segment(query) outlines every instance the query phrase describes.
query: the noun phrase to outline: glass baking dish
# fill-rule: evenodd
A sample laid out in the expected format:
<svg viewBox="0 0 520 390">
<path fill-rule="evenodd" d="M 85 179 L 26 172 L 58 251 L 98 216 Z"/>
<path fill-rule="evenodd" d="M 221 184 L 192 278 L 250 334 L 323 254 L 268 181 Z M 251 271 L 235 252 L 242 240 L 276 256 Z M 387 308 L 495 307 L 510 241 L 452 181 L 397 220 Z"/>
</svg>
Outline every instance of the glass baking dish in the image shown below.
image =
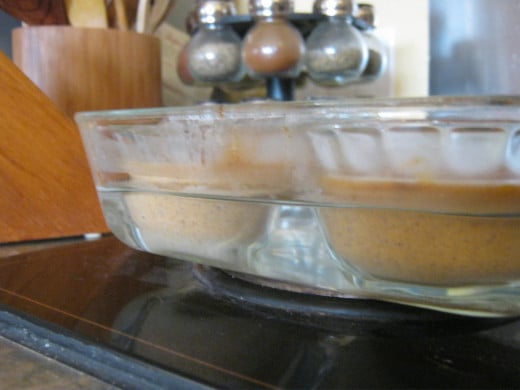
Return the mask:
<svg viewBox="0 0 520 390">
<path fill-rule="evenodd" d="M 511 316 L 520 314 L 520 97 L 431 97 L 418 99 L 309 101 L 305 102 L 254 102 L 229 105 L 205 104 L 200 106 L 80 113 L 76 116 L 106 220 L 113 233 L 128 245 L 141 250 L 217 267 L 276 287 L 333 296 L 377 299 L 478 316 Z"/>
</svg>

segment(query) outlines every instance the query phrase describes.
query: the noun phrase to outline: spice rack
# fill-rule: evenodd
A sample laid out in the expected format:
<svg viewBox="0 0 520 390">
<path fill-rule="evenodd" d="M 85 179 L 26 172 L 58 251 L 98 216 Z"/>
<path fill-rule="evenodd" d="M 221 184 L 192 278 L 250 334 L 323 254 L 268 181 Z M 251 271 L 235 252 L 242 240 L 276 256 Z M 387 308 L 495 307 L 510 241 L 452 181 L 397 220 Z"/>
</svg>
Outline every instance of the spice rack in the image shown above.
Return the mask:
<svg viewBox="0 0 520 390">
<path fill-rule="evenodd" d="M 265 86 L 267 99 L 279 101 L 289 101 L 294 100 L 294 93 L 298 79 L 308 76 L 303 70 L 297 77 L 286 77 L 274 75 L 263 79 Z M 297 28 L 305 40 L 316 27 L 318 23 L 326 19 L 326 16 L 318 14 L 298 13 L 291 13 L 285 17 L 292 25 Z M 219 23 L 230 27 L 235 32 L 242 40 L 255 22 L 254 18 L 250 15 L 234 15 L 230 16 L 224 16 Z M 353 27 L 360 31 L 366 31 L 370 29 L 371 25 L 363 19 L 352 16 L 351 23 Z M 241 83 L 247 85 L 248 82 L 239 81 L 237 84 Z"/>
</svg>

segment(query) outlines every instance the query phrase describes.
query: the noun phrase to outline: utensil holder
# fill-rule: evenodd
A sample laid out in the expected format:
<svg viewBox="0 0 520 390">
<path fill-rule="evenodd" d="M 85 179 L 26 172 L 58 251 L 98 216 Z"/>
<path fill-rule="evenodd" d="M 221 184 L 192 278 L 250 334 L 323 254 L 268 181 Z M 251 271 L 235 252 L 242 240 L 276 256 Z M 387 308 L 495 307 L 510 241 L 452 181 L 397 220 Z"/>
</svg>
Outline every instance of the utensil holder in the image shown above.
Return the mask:
<svg viewBox="0 0 520 390">
<path fill-rule="evenodd" d="M 32 26 L 13 29 L 13 61 L 58 107 L 70 116 L 79 111 L 156 107 L 162 105 L 161 86 L 161 65 L 160 40 L 154 36 L 113 29 L 79 28 L 68 26 Z"/>
</svg>

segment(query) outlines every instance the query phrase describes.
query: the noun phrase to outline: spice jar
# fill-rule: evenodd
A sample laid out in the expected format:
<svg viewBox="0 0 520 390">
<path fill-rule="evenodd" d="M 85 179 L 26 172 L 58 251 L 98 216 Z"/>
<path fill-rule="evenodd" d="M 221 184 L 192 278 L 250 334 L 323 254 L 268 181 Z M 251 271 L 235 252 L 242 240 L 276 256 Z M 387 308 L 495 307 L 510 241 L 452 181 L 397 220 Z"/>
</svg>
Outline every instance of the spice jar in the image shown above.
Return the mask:
<svg viewBox="0 0 520 390">
<path fill-rule="evenodd" d="M 235 10 L 233 1 L 215 0 L 207 0 L 199 3 L 197 11 L 199 24 L 197 30 L 188 44 L 187 53 L 187 60 L 189 72 L 195 81 L 200 84 L 214 84 L 240 81 L 244 74 L 244 70 L 241 59 L 241 39 L 230 26 L 222 23 L 224 17 L 234 15 Z"/>
<path fill-rule="evenodd" d="M 368 48 L 360 32 L 351 25 L 353 7 L 353 0 L 316 0 L 313 5 L 314 13 L 324 15 L 325 19 L 319 22 L 306 40 L 306 55 L 305 62 L 309 76 L 316 82 L 327 85 L 342 85 L 354 81 L 360 77 L 368 63 Z"/>
<path fill-rule="evenodd" d="M 358 10 L 357 17 L 366 23 L 367 28 L 361 32 L 369 51 L 369 58 L 365 69 L 360 78 L 361 82 L 376 80 L 383 75 L 387 68 L 388 62 L 388 57 L 383 40 L 377 35 L 374 22 L 375 18 L 374 9 L 373 5 L 369 4 L 358 4 Z"/>
<path fill-rule="evenodd" d="M 252 77 L 267 77 L 290 78 L 298 76 L 301 71 L 305 45 L 300 32 L 288 21 L 287 17 L 293 10 L 292 2 L 288 0 L 250 0 L 250 14 L 255 18 L 255 24 L 247 33 L 244 39 L 243 52 L 243 59 L 248 71 Z"/>
<path fill-rule="evenodd" d="M 194 82 L 193 76 L 190 72 L 188 65 L 188 56 L 187 58 L 188 50 L 188 44 L 186 44 L 181 50 L 178 57 L 177 64 L 177 74 L 179 78 L 184 84 L 189 85 L 193 84 Z"/>
</svg>

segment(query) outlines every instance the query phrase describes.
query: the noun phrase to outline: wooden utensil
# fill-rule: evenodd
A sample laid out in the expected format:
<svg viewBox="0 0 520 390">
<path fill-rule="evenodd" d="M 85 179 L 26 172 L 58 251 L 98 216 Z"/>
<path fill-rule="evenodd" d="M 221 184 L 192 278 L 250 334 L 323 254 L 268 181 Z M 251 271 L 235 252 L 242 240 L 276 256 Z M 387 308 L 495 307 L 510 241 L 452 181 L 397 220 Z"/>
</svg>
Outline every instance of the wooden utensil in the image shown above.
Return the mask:
<svg viewBox="0 0 520 390">
<path fill-rule="evenodd" d="M 153 34 L 168 15 L 168 14 L 175 2 L 171 0 L 139 0 L 136 21 L 135 30 L 140 33 L 144 33 Z"/>
<path fill-rule="evenodd" d="M 150 15 L 150 22 L 148 28 L 150 33 L 154 33 L 158 28 L 164 21 L 168 15 L 175 3 L 175 1 L 171 0 L 154 0 Z"/>
<path fill-rule="evenodd" d="M 121 0 L 124 6 L 128 28 L 133 28 L 136 19 L 138 4 L 138 0 Z M 109 0 L 107 3 L 107 7 L 108 21 L 109 27 L 121 28 L 118 22 L 119 15 L 118 17 L 117 13 L 116 8 L 114 0 Z"/>
<path fill-rule="evenodd" d="M 150 17 L 151 9 L 151 0 L 139 0 L 138 4 L 136 20 L 135 27 L 135 31 L 139 33 L 147 33 L 149 30 Z"/>
<path fill-rule="evenodd" d="M 133 26 L 135 23 L 136 19 L 139 0 L 125 0 L 125 5 L 126 7 L 129 26 Z"/>
<path fill-rule="evenodd" d="M 68 24 L 68 19 L 65 5 L 63 0 L 0 0 L 0 9 L 17 19 L 29 25 L 61 25 Z"/>
<path fill-rule="evenodd" d="M 117 27 L 122 30 L 128 30 L 129 26 L 127 17 L 125 1 L 123 0 L 113 0 L 114 4 L 115 11 L 117 24 Z"/>
<path fill-rule="evenodd" d="M 104 0 L 65 0 L 65 2 L 68 19 L 71 25 L 75 27 L 104 28 L 108 28 L 108 21 L 106 5 Z"/>
</svg>

